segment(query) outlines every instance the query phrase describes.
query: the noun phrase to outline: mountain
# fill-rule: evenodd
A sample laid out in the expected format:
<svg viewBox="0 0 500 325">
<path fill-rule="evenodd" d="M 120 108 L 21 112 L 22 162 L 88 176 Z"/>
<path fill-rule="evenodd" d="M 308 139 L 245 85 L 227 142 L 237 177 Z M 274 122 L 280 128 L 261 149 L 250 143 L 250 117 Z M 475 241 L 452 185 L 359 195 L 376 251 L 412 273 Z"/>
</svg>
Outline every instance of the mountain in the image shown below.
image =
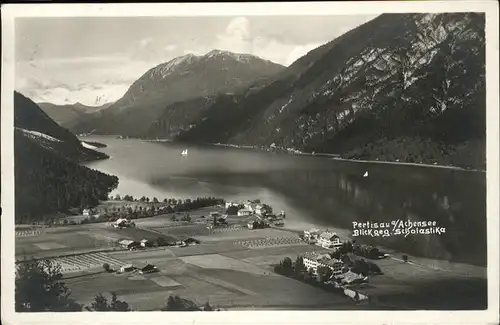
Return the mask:
<svg viewBox="0 0 500 325">
<path fill-rule="evenodd" d="M 67 130 L 61 127 L 49 117 L 33 102 L 19 93 L 14 92 L 14 138 L 16 222 L 28 222 L 44 220 L 45 216 L 52 213 L 65 212 L 70 208 L 96 205 L 99 200 L 105 200 L 109 192 L 117 186 L 118 178 L 79 165 L 80 162 L 108 158 L 105 154 L 83 147 L 77 137 Z"/>
<path fill-rule="evenodd" d="M 66 128 L 70 128 L 79 122 L 88 118 L 91 114 L 96 112 L 102 109 L 105 109 L 113 103 L 109 103 L 99 106 L 89 106 L 79 103 L 74 104 L 58 105 L 50 103 L 44 102 L 42 103 L 38 103 L 38 106 L 52 119 L 60 125 Z"/>
<path fill-rule="evenodd" d="M 124 96 L 117 101 L 107 109 L 93 114 L 93 118 L 85 121 L 70 129 L 76 133 L 116 134 L 130 136 L 141 136 L 148 130 L 149 126 L 157 120 L 168 105 L 200 97 L 236 92 L 247 88 L 252 84 L 268 78 L 283 70 L 283 66 L 246 54 L 239 54 L 218 50 L 214 50 L 203 56 L 197 56 L 190 54 L 176 58 L 151 69 L 133 83 Z"/>
<path fill-rule="evenodd" d="M 39 78 L 43 76 L 33 77 L 25 78 L 26 83 L 19 90 L 25 95 L 37 103 L 49 103 L 60 106 L 69 105 L 74 105 L 80 103 L 86 106 L 93 107 L 98 107 L 114 102 L 123 96 L 130 85 L 125 80 L 113 81 L 109 79 L 101 80 L 99 82 L 72 84 L 67 84 L 56 82 Z M 30 75 L 30 72 L 36 75 L 39 71 L 29 71 L 35 67 L 30 67 L 28 71 L 24 71 L 23 75 Z"/>
<path fill-rule="evenodd" d="M 346 158 L 436 163 L 481 168 L 485 167 L 485 56 L 484 15 L 473 13 L 440 14 L 384 14 L 348 32 L 336 39 L 310 52 L 280 73 L 274 81 L 257 91 L 249 91 L 232 100 L 236 104 L 214 101 L 213 105 L 205 109 L 209 113 L 187 130 L 178 135 L 177 140 L 196 142 L 216 142 L 256 146 L 294 148 L 302 151 L 336 153 Z"/>
</svg>

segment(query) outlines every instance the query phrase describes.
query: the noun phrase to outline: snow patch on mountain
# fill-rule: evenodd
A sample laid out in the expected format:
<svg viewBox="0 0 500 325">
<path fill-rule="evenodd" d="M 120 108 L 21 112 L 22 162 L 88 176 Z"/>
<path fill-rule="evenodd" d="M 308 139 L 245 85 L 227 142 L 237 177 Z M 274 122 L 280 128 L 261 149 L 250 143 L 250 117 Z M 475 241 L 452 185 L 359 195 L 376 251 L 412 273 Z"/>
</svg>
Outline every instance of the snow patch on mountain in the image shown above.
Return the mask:
<svg viewBox="0 0 500 325">
<path fill-rule="evenodd" d="M 114 102 L 123 96 L 129 88 L 129 85 L 123 84 L 108 84 L 104 85 L 86 85 L 78 89 L 72 90 L 64 87 L 60 87 L 43 89 L 34 89 L 26 92 L 26 95 L 31 98 L 35 102 L 46 102 L 58 105 L 68 105 L 80 103 L 86 106 L 101 106 L 108 103 Z"/>
<path fill-rule="evenodd" d="M 30 138 L 37 140 L 38 140 L 41 138 L 51 141 L 56 142 L 60 142 L 62 141 L 58 139 L 43 133 L 36 131 L 28 130 L 21 128 L 16 127 L 16 129 L 17 129 L 23 132 L 24 134 Z"/>
<path fill-rule="evenodd" d="M 98 148 L 87 143 L 83 141 L 81 141 L 82 146 L 88 149 L 94 149 L 92 150 L 98 149 Z"/>
<path fill-rule="evenodd" d="M 188 55 L 181 56 L 173 59 L 152 69 L 151 70 L 151 77 L 158 76 L 163 79 L 170 75 L 172 73 L 176 71 L 182 66 L 192 63 L 199 58 L 192 54 L 186 54 Z"/>
<path fill-rule="evenodd" d="M 228 57 L 233 59 L 239 62 L 247 64 L 251 62 L 256 57 L 252 55 L 248 54 L 233 53 L 233 52 L 223 50 L 215 49 L 206 54 L 204 57 L 208 59 L 220 57 Z"/>
</svg>

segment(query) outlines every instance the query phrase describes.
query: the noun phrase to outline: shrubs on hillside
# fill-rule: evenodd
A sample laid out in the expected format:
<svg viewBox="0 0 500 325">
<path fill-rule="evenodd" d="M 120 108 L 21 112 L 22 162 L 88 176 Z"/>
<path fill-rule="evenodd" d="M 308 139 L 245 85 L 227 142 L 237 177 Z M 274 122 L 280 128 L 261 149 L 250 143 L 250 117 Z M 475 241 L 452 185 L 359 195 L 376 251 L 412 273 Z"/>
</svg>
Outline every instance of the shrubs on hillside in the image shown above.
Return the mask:
<svg viewBox="0 0 500 325">
<path fill-rule="evenodd" d="M 401 137 L 392 139 L 383 139 L 373 142 L 367 143 L 345 153 L 341 157 L 351 159 L 389 161 L 396 161 L 412 163 L 434 164 L 456 166 L 466 168 L 470 168 L 485 169 L 485 158 L 486 148 L 483 141 L 475 140 L 468 141 L 457 145 L 444 144 L 429 138 L 411 137 Z"/>
<path fill-rule="evenodd" d="M 100 200 L 106 200 L 109 192 L 116 188 L 118 184 L 118 178 L 87 168 L 43 148 L 17 132 L 15 136 L 15 195 L 16 223 L 27 223 L 44 220 L 43 216 L 53 213 L 67 211 L 71 208 L 77 207 L 96 206 Z"/>
<path fill-rule="evenodd" d="M 81 311 L 82 306 L 70 298 L 70 291 L 62 279 L 61 266 L 48 260 L 44 261 L 33 261 L 29 263 L 22 263 L 17 266 L 15 282 L 15 308 L 16 312 L 43 312 L 47 311 L 62 312 Z"/>
</svg>

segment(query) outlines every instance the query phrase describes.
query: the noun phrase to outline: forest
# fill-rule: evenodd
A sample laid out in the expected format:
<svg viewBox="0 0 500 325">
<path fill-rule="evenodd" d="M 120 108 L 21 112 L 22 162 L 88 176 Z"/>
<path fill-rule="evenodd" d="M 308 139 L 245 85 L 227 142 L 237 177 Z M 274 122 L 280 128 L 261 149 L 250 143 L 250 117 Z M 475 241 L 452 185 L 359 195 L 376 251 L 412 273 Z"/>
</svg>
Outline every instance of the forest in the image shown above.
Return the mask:
<svg viewBox="0 0 500 325">
<path fill-rule="evenodd" d="M 15 197 L 16 223 L 22 223 L 38 221 L 42 221 L 43 217 L 51 213 L 64 212 L 71 208 L 77 207 L 82 208 L 97 205 L 100 200 L 106 200 L 109 192 L 116 188 L 118 184 L 118 178 L 80 165 L 73 161 L 65 158 L 55 152 L 48 150 L 25 136 L 20 132 L 15 132 Z"/>
</svg>

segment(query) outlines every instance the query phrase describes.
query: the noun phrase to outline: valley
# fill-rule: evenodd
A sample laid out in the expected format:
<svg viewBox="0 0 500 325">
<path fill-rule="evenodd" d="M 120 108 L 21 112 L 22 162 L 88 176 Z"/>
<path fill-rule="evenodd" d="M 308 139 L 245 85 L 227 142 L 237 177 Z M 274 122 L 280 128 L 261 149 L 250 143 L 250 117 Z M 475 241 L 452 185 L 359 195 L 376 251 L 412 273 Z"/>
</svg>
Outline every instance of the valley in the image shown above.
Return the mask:
<svg viewBox="0 0 500 325">
<path fill-rule="evenodd" d="M 253 31 L 245 18 L 217 24 L 211 44 L 201 36 L 179 37 L 177 32 L 151 20 L 124 34 L 103 27 L 101 42 L 87 56 L 53 60 L 60 64 L 46 83 L 37 80 L 40 89 L 14 92 L 14 128 L 16 311 L 350 310 L 485 310 L 488 305 L 487 268 L 489 264 L 487 230 L 485 14 L 472 12 L 438 13 L 387 13 L 374 16 L 335 34 L 306 32 L 293 44 L 295 20 L 286 31 L 265 23 Z M 38 291 L 37 277 L 40 272 L 66 292 Z M 190 18 L 178 17 L 176 28 L 201 35 L 205 28 L 192 29 Z M 99 96 L 82 104 L 73 89 L 90 89 Z M 98 75 L 110 86 L 109 97 L 99 85 L 88 85 Z M 161 43 L 148 36 L 153 25 L 160 29 Z M 356 229 L 356 225 L 392 225 L 386 229 Z M 107 46 L 113 41 L 122 45 L 120 56 Z M 432 230 L 404 224 L 433 222 Z M 69 94 L 51 103 L 44 100 L 57 93 Z M 108 304 L 99 294 L 116 294 Z M 35 81 L 24 75 L 21 85 Z M 126 92 L 111 92 L 128 84 Z M 281 47 L 281 60 L 274 60 Z M 250 37 L 261 32 L 265 38 Z"/>
</svg>

